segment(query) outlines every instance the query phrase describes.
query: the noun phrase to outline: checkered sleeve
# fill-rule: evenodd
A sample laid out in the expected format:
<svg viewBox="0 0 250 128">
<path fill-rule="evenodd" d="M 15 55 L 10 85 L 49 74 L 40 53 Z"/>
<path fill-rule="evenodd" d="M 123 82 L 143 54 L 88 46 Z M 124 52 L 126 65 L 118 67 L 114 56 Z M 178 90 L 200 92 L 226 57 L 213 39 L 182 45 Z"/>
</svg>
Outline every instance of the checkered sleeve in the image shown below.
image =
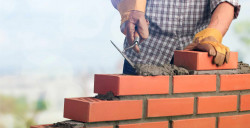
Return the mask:
<svg viewBox="0 0 250 128">
<path fill-rule="evenodd" d="M 117 10 L 118 4 L 122 1 L 120 0 L 111 0 L 112 5 L 113 3 L 114 8 L 116 8 Z"/>
<path fill-rule="evenodd" d="M 235 20 L 238 16 L 240 11 L 240 7 L 241 7 L 239 4 L 238 0 L 210 0 L 210 6 L 211 12 L 213 12 L 219 4 L 223 2 L 227 2 L 234 6 L 234 18 Z"/>
</svg>

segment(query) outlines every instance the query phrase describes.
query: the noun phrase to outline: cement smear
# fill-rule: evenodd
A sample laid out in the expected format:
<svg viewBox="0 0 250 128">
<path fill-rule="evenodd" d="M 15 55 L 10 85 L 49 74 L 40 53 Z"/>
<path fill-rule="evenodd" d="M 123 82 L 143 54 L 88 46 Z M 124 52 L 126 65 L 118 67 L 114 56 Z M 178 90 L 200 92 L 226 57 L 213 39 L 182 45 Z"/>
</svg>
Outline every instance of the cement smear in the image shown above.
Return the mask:
<svg viewBox="0 0 250 128">
<path fill-rule="evenodd" d="M 250 73 L 250 68 L 249 64 L 243 63 L 244 62 L 239 62 L 238 64 L 238 68 L 237 71 L 238 69 L 238 74 L 246 74 Z"/>
<path fill-rule="evenodd" d="M 107 101 L 113 100 L 117 100 L 119 99 L 115 96 L 114 95 L 112 91 L 107 92 L 104 96 L 103 94 L 99 94 L 96 96 L 94 97 L 101 100 L 109 100 Z"/>
<path fill-rule="evenodd" d="M 66 121 L 55 123 L 53 125 L 47 128 L 82 128 L 86 125 L 82 122 L 74 121 L 69 120 L 67 121 Z"/>
<path fill-rule="evenodd" d="M 188 70 L 184 68 L 175 66 L 176 65 L 167 64 L 159 66 L 153 65 L 135 65 L 137 75 L 148 76 L 168 75 L 172 76 L 175 75 L 194 75 L 211 74 L 246 74 L 250 73 L 250 68 L 249 64 L 243 63 L 244 62 L 239 62 L 238 65 L 238 69 L 220 70 L 208 70 L 202 71 Z"/>
<path fill-rule="evenodd" d="M 137 74 L 140 75 L 145 76 L 149 76 L 166 75 L 188 75 L 189 73 L 190 72 L 186 69 L 181 67 L 174 66 L 176 65 L 167 64 L 159 66 L 154 65 L 150 65 L 144 64 L 146 65 L 135 65 L 136 71 Z"/>
</svg>

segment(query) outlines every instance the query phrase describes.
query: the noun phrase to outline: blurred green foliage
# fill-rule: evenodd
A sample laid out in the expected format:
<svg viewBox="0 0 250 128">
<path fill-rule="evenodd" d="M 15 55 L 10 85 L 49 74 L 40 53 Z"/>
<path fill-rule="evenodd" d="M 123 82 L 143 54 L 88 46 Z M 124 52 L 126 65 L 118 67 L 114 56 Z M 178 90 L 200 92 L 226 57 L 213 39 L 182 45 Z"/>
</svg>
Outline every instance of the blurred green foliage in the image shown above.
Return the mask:
<svg viewBox="0 0 250 128">
<path fill-rule="evenodd" d="M 234 27 L 235 32 L 237 36 L 239 36 L 240 39 L 242 43 L 246 44 L 244 45 L 250 46 L 250 21 L 241 21 L 243 22 L 238 22 Z"/>
<path fill-rule="evenodd" d="M 29 103 L 26 98 L 27 97 L 21 96 L 23 97 L 16 97 L 0 95 L 0 113 L 1 115 L 6 114 L 6 115 L 8 114 L 12 115 L 14 122 L 13 126 L 15 127 L 13 128 L 27 128 L 32 125 L 35 125 L 36 123 L 36 118 L 39 113 L 47 109 L 47 104 L 43 97 L 41 97 L 36 101 L 32 103 Z M 0 128 L 4 128 L 4 124 L 0 124 Z"/>
</svg>

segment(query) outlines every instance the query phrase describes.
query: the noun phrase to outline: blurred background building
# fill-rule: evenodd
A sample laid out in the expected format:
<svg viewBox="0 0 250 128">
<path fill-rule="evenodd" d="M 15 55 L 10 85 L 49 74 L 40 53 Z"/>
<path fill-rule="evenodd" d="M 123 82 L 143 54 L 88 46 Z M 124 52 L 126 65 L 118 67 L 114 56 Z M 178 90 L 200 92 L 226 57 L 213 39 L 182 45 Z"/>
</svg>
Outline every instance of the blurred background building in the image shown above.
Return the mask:
<svg viewBox="0 0 250 128">
<path fill-rule="evenodd" d="M 41 124 L 52 123 L 64 120 L 63 115 L 63 103 L 65 97 L 82 97 L 93 96 L 94 74 L 113 74 L 122 72 L 123 58 L 110 43 L 111 39 L 122 49 L 124 37 L 120 32 L 119 26 L 120 24 L 120 15 L 112 6 L 110 0 L 75 0 L 71 1 L 67 0 L 0 0 L 0 128 L 24 128 L 28 127 L 32 124 Z M 225 45 L 229 46 L 231 50 L 239 52 L 239 61 L 250 62 L 250 1 L 246 0 L 240 0 L 242 8 L 238 19 L 234 21 L 223 41 Z"/>
</svg>

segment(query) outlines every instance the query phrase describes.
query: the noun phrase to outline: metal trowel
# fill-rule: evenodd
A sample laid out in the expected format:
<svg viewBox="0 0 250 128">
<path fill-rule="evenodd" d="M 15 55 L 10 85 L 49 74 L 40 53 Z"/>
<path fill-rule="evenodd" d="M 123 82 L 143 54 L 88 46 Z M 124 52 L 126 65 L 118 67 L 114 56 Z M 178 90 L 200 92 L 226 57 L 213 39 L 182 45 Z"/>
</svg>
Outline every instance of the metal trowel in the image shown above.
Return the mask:
<svg viewBox="0 0 250 128">
<path fill-rule="evenodd" d="M 135 67 L 134 63 L 132 63 L 132 62 L 124 53 L 125 51 L 131 48 L 135 46 L 133 46 L 131 47 L 131 46 L 128 48 L 124 49 L 123 52 L 110 40 L 113 45 L 121 54 L 134 69 Z M 138 45 L 136 43 L 134 45 Z"/>
</svg>

